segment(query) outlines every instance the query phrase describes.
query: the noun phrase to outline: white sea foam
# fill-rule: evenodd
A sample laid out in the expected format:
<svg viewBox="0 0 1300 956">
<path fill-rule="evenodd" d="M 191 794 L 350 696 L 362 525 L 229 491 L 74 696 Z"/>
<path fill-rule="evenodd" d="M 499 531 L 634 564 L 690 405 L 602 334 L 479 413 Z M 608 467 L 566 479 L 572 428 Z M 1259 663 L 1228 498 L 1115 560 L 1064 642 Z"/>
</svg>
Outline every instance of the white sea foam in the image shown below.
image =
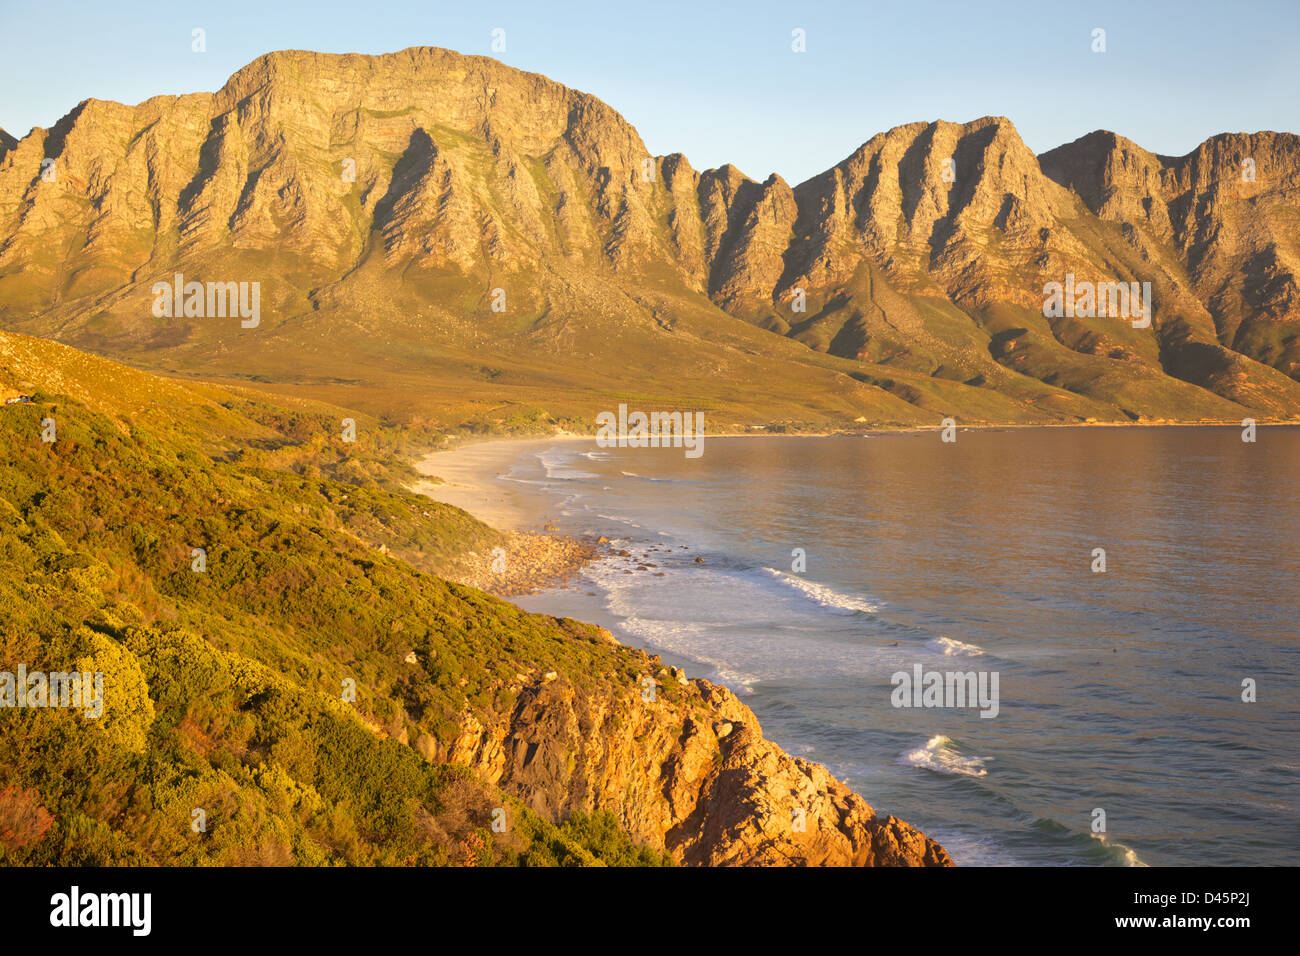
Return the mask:
<svg viewBox="0 0 1300 956">
<path fill-rule="evenodd" d="M 700 628 L 678 622 L 650 619 L 633 616 L 624 618 L 620 626 L 638 638 L 666 652 L 697 661 L 704 669 L 704 673 L 692 675 L 710 677 L 726 686 L 738 695 L 745 696 L 753 693 L 753 684 L 759 679 L 756 675 L 735 668 L 706 654 L 700 654 Z"/>
<path fill-rule="evenodd" d="M 545 470 L 548 479 L 570 480 L 597 478 L 601 476 L 595 474 L 570 467 L 574 457 L 569 451 L 557 449 L 549 449 L 535 455 Z"/>
<path fill-rule="evenodd" d="M 973 833 L 968 829 L 950 830 L 942 826 L 928 826 L 926 830 L 927 835 L 939 842 L 958 866 L 972 864 L 984 867 L 1004 867 L 1032 865 L 1031 860 L 1014 850 L 1002 844 L 997 838 L 982 834 Z"/>
<path fill-rule="evenodd" d="M 641 528 L 641 525 L 634 522 L 629 519 L 613 515 L 601 513 L 597 513 L 599 517 L 606 520 L 613 521 L 635 528 Z M 622 546 L 626 548 L 627 544 L 625 542 Z"/>
<path fill-rule="evenodd" d="M 961 755 L 955 748 L 954 742 L 945 735 L 937 735 L 930 738 L 923 747 L 904 752 L 899 759 L 903 764 L 930 770 L 944 775 L 962 775 L 976 777 L 985 777 L 988 772 L 984 763 L 993 758 Z"/>
<path fill-rule="evenodd" d="M 942 636 L 934 640 L 926 642 L 926 646 L 939 652 L 946 656 L 980 656 L 985 654 L 984 650 L 977 645 L 967 643 L 954 639 Z"/>
<path fill-rule="evenodd" d="M 1118 858 L 1126 867 L 1148 867 L 1146 863 L 1140 860 L 1135 851 L 1125 845 L 1108 841 L 1104 834 L 1090 833 L 1091 837 L 1100 841 L 1112 855 Z"/>
<path fill-rule="evenodd" d="M 779 581 L 797 590 L 810 599 L 824 607 L 846 613 L 874 613 L 878 610 L 877 606 L 863 599 L 845 594 L 827 585 L 820 584 L 795 575 L 764 567 L 762 571 Z"/>
</svg>

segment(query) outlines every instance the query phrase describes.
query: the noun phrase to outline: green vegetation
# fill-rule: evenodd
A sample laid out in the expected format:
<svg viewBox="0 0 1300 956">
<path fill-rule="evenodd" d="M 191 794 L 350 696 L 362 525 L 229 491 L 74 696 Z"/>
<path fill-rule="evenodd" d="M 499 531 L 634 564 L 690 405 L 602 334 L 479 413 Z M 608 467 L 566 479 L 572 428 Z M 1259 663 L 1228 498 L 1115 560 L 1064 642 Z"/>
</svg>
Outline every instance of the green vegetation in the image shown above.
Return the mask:
<svg viewBox="0 0 1300 956">
<path fill-rule="evenodd" d="M 378 425 L 354 445 L 342 444 L 330 410 L 257 399 L 247 392 L 172 388 L 167 429 L 128 424 L 113 408 L 40 393 L 33 404 L 0 409 L 0 671 L 102 671 L 105 714 L 97 720 L 69 708 L 0 708 L 0 864 L 660 865 L 664 856 L 634 844 L 607 814 L 550 823 L 443 758 L 466 712 L 486 721 L 513 703 L 518 674 L 557 669 L 583 690 L 611 683 L 633 688 L 644 672 L 643 658 L 605 642 L 587 625 L 529 614 L 482 593 L 417 570 L 377 546 L 424 555 L 430 564 L 452 565 L 465 551 L 493 546 L 499 535 L 463 512 L 401 490 L 408 473 L 393 450 L 400 441 Z M 57 442 L 40 441 L 44 418 L 57 421 Z M 493 809 L 505 810 L 506 831 L 492 830 Z M 206 570 L 193 571 L 196 547 L 205 551 Z M 348 680 L 355 682 L 356 702 L 343 699 Z"/>
</svg>

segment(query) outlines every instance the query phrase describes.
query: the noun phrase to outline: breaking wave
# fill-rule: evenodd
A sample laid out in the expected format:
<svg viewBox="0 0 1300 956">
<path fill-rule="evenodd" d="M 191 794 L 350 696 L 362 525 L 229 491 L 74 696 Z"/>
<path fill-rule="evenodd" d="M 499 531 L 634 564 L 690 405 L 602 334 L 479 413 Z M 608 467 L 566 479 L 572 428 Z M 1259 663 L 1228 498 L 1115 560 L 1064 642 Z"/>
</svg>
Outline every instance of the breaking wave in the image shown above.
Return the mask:
<svg viewBox="0 0 1300 956">
<path fill-rule="evenodd" d="M 985 650 L 977 645 L 966 643 L 955 639 L 942 637 L 927 642 L 926 646 L 939 652 L 946 656 L 981 656 L 985 654 Z"/>
<path fill-rule="evenodd" d="M 821 606 L 845 613 L 859 613 L 874 614 L 879 608 L 870 602 L 838 591 L 831 587 L 807 580 L 801 577 L 765 567 L 764 572 L 784 584 L 800 592 L 805 596 Z"/>
<path fill-rule="evenodd" d="M 937 735 L 930 738 L 923 747 L 904 752 L 899 759 L 901 763 L 947 775 L 959 775 L 977 777 L 985 777 L 988 772 L 984 762 L 993 758 L 961 755 L 957 750 L 956 746 L 950 738 L 944 735 Z"/>
</svg>

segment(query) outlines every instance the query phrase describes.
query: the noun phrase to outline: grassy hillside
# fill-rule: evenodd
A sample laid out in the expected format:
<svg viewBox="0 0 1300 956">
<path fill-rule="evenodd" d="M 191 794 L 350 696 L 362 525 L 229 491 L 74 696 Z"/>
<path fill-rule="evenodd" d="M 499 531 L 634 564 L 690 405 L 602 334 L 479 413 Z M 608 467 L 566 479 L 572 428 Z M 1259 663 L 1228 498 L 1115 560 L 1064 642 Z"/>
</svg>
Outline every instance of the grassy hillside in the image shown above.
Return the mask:
<svg viewBox="0 0 1300 956">
<path fill-rule="evenodd" d="M 337 410 L 216 388 L 190 388 L 135 373 L 49 343 L 4 334 L 0 339 L 0 386 L 33 392 L 35 401 L 0 410 L 0 670 L 103 671 L 105 710 L 98 720 L 68 709 L 0 709 L 0 864 L 660 864 L 662 855 L 634 845 L 607 816 L 576 816 L 556 826 L 455 766 L 436 761 L 456 732 L 458 716 L 507 709 L 520 675 L 560 668 L 577 683 L 636 682 L 646 667 L 644 655 L 612 646 L 586 625 L 539 616 L 417 570 L 375 546 L 386 540 L 450 565 L 465 551 L 492 545 L 497 534 L 464 513 L 400 490 L 401 474 L 381 428 L 351 446 L 337 438 Z M 506 832 L 491 829 L 494 807 L 506 810 Z M 47 419 L 57 423 L 56 442 L 40 438 Z M 193 571 L 194 548 L 206 551 L 206 570 Z M 192 828 L 195 809 L 207 815 L 204 833 Z M 344 700 L 345 681 L 355 681 L 356 702 Z"/>
</svg>

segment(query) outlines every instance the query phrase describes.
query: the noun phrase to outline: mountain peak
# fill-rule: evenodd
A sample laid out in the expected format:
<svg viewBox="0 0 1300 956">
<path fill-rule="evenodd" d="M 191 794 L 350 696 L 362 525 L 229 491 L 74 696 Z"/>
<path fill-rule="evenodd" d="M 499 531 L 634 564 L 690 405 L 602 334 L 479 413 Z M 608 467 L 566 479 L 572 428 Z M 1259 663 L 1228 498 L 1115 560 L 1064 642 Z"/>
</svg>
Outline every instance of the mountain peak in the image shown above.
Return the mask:
<svg viewBox="0 0 1300 956">
<path fill-rule="evenodd" d="M 568 88 L 542 75 L 517 69 L 490 57 L 463 54 L 439 47 L 413 47 L 389 54 L 336 54 L 299 50 L 280 50 L 261 56 L 233 74 L 217 96 L 219 112 L 233 108 L 263 90 L 284 99 L 286 107 L 299 110 L 309 106 L 335 119 L 353 112 L 387 113 L 423 111 L 438 123 L 462 131 L 478 131 L 491 124 L 494 132 L 526 152 L 544 153 L 565 135 L 591 141 L 593 127 L 606 127 L 611 137 L 620 140 L 619 147 L 643 157 L 648 154 L 636 131 L 616 111 L 592 95 Z"/>
</svg>

